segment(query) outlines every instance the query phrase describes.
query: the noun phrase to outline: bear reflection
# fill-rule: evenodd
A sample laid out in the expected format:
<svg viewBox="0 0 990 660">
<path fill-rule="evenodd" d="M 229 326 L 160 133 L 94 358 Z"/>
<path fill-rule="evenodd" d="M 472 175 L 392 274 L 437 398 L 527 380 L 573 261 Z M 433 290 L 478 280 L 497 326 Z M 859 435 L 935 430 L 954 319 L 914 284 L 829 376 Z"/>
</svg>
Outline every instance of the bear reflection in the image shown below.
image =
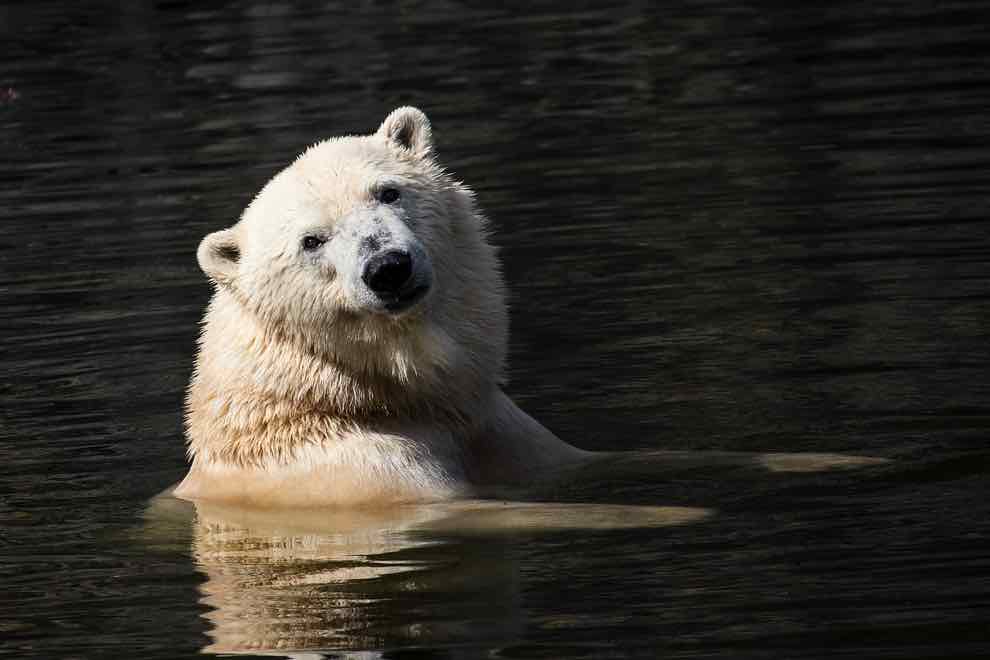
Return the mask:
<svg viewBox="0 0 990 660">
<path fill-rule="evenodd" d="M 514 637 L 518 630 L 517 581 L 513 564 L 503 556 L 503 546 L 488 539 L 427 540 L 413 530 L 432 516 L 428 508 L 404 509 L 394 513 L 299 514 L 247 512 L 197 505 L 193 550 L 196 563 L 208 579 L 201 585 L 202 601 L 212 609 L 205 615 L 212 625 L 207 652 L 253 652 L 322 649 L 335 650 L 381 648 L 428 643 L 496 642 Z"/>
<path fill-rule="evenodd" d="M 297 512 L 244 510 L 196 503 L 192 545 L 194 560 L 207 579 L 199 586 L 209 610 L 211 644 L 203 651 L 218 653 L 255 653 L 323 650 L 335 652 L 431 645 L 476 657 L 480 647 L 500 646 L 518 639 L 523 628 L 518 569 L 506 532 L 545 533 L 582 529 L 609 529 L 680 524 L 705 518 L 709 511 L 695 508 L 471 501 L 455 503 L 396 507 L 386 511 Z"/>
</svg>

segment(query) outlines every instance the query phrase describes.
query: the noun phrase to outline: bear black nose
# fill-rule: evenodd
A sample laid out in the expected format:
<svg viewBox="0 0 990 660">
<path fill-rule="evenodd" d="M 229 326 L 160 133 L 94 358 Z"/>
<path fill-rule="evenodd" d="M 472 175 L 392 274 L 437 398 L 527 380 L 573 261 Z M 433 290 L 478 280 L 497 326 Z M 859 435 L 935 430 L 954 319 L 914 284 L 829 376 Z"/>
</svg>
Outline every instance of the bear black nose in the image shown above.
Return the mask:
<svg viewBox="0 0 990 660">
<path fill-rule="evenodd" d="M 371 290 L 378 294 L 397 294 L 412 276 L 412 259 L 407 252 L 392 250 L 374 256 L 367 263 L 363 271 L 362 279 Z"/>
</svg>

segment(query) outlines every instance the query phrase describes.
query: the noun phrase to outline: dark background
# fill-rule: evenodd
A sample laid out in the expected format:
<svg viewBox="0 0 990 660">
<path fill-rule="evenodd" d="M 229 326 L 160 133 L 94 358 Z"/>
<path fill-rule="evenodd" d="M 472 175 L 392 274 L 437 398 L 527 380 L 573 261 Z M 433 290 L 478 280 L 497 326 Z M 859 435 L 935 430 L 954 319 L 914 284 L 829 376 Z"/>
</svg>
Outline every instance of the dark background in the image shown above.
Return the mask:
<svg viewBox="0 0 990 660">
<path fill-rule="evenodd" d="M 231 224 L 263 183 L 308 145 L 328 135 L 371 132 L 396 105 L 417 104 L 431 117 L 441 160 L 473 188 L 494 223 L 512 293 L 511 395 L 561 437 L 584 448 L 842 452 L 892 458 L 892 466 L 854 476 L 726 479 L 705 473 L 591 485 L 578 498 L 709 506 L 738 515 L 691 531 L 592 537 L 544 547 L 532 539 L 505 542 L 515 567 L 531 579 L 518 596 L 523 626 L 498 648 L 508 657 L 629 655 L 815 657 L 832 649 L 856 657 L 976 657 L 990 652 L 990 556 L 988 518 L 990 340 L 990 185 L 990 5 L 983 3 L 838 3 L 797 9 L 785 3 L 360 3 L 0 3 L 0 594 L 0 652 L 44 657 L 185 655 L 205 640 L 194 561 L 183 553 L 154 558 L 119 541 L 147 498 L 180 478 L 184 468 L 181 410 L 198 324 L 210 290 L 193 256 L 202 235 Z M 386 635 L 352 643 L 353 648 L 405 648 L 406 641 Z M 439 591 L 435 617 L 457 616 L 457 595 Z M 445 640 L 427 638 L 425 652 L 456 654 Z M 466 634 L 467 656 L 495 648 Z"/>
</svg>

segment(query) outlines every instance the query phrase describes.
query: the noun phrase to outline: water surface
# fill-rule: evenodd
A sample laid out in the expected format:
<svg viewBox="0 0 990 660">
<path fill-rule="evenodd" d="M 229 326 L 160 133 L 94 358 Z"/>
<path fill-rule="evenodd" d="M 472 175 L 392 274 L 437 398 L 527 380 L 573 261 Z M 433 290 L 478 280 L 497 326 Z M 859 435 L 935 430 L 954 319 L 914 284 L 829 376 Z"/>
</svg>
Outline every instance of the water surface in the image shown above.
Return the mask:
<svg viewBox="0 0 990 660">
<path fill-rule="evenodd" d="M 204 650 L 338 657 L 962 658 L 990 654 L 990 406 L 990 185 L 990 37 L 986 3 L 831 3 L 818 9 L 726 2 L 550 4 L 237 2 L 220 5 L 180 2 L 4 3 L 0 8 L 0 558 L 0 653 L 16 657 L 182 657 Z M 586 449 L 652 452 L 539 490 L 542 512 L 402 510 L 384 518 L 273 521 L 177 506 L 145 515 L 148 499 L 183 475 L 182 400 L 208 286 L 193 257 L 202 235 L 233 223 L 259 187 L 307 145 L 328 135 L 372 131 L 391 108 L 409 102 L 430 114 L 442 160 L 474 188 L 495 226 L 512 292 L 511 396 L 563 438 Z M 882 457 L 890 462 L 851 469 L 798 470 L 782 453 L 808 452 Z"/>
</svg>

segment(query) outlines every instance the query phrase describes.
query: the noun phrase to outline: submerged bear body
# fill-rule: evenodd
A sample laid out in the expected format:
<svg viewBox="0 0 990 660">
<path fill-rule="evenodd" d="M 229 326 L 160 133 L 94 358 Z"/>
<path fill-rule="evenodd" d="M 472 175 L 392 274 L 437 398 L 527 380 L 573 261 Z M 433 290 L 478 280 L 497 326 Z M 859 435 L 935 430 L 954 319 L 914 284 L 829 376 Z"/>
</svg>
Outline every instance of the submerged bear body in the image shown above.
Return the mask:
<svg viewBox="0 0 990 660">
<path fill-rule="evenodd" d="M 429 120 L 415 108 L 399 108 L 374 135 L 336 138 L 313 146 L 267 184 L 233 227 L 206 236 L 198 250 L 198 262 L 217 288 L 206 314 L 187 404 L 187 431 L 192 467 L 174 494 L 189 499 L 236 501 L 259 506 L 326 506 L 433 500 L 468 494 L 480 486 L 524 481 L 581 458 L 585 453 L 566 444 L 515 406 L 502 391 L 507 339 L 507 310 L 498 261 L 471 191 L 442 170 L 433 157 Z"/>
</svg>

